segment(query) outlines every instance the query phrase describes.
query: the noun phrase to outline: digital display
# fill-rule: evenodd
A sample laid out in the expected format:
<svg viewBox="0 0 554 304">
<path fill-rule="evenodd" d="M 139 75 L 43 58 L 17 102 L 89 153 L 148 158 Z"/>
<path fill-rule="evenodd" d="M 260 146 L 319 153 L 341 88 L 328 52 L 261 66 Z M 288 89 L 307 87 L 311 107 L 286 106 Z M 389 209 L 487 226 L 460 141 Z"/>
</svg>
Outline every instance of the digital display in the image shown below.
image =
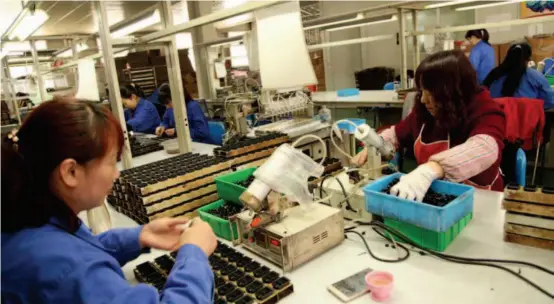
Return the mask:
<svg viewBox="0 0 554 304">
<path fill-rule="evenodd" d="M 373 269 L 367 268 L 353 275 L 331 285 L 335 288 L 345 295 L 345 296 L 349 298 L 359 294 L 364 291 L 368 289 L 365 280 L 365 276 Z"/>
</svg>

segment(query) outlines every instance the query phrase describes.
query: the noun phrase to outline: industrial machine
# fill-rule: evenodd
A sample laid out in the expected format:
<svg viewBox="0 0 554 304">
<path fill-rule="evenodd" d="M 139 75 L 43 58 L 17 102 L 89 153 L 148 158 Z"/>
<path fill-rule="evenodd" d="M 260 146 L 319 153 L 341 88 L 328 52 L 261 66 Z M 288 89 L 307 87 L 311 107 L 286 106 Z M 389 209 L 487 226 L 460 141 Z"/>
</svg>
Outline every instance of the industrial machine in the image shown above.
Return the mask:
<svg viewBox="0 0 554 304">
<path fill-rule="evenodd" d="M 255 214 L 250 211 L 244 211 L 236 216 L 234 220 L 237 224 L 239 238 L 236 242 L 242 244 L 247 249 L 282 267 L 284 271 L 290 271 L 341 243 L 344 239 L 344 222 L 341 210 L 321 204 L 312 204 L 307 207 L 299 205 L 285 210 L 281 220 L 256 229 L 251 227 Z"/>
</svg>

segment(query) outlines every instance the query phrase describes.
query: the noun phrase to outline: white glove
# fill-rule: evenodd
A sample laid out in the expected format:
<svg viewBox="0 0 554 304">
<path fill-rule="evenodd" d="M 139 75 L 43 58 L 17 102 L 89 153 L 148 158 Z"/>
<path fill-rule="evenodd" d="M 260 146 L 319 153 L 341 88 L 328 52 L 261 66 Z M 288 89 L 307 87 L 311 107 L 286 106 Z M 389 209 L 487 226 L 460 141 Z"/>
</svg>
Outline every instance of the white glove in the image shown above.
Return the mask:
<svg viewBox="0 0 554 304">
<path fill-rule="evenodd" d="M 430 165 L 426 163 L 419 166 L 414 170 L 408 174 L 401 177 L 399 182 L 391 188 L 390 193 L 392 195 L 398 196 L 398 197 L 410 200 L 422 201 L 424 197 L 432 183 L 435 179 L 439 178 L 438 174 L 433 169 Z"/>
</svg>

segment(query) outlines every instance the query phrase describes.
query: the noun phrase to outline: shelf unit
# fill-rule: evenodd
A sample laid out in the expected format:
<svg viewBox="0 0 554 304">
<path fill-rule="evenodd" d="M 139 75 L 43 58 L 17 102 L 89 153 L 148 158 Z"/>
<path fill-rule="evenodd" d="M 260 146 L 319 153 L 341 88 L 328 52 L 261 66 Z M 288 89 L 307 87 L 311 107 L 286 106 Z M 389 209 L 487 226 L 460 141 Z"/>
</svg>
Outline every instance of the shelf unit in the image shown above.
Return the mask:
<svg viewBox="0 0 554 304">
<path fill-rule="evenodd" d="M 128 70 L 124 70 L 123 72 L 126 80 L 134 83 L 138 85 L 142 89 L 146 96 L 151 95 L 157 88 L 158 84 L 154 67 L 143 67 L 139 68 L 133 68 Z"/>
</svg>

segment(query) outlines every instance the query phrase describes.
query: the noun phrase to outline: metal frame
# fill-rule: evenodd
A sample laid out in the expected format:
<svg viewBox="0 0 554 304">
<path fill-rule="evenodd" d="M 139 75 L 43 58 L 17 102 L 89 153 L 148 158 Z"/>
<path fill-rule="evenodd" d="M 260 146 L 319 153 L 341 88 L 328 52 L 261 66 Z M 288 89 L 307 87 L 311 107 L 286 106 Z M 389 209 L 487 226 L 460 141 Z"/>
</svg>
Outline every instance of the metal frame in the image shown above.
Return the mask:
<svg viewBox="0 0 554 304">
<path fill-rule="evenodd" d="M 36 41 L 34 40 L 30 40 L 32 41 L 29 41 L 31 48 L 32 55 L 33 59 L 34 71 L 36 75 L 38 85 L 39 95 L 42 102 L 46 99 L 46 92 L 43 81 L 38 58 L 38 53 L 36 47 Z"/>
<path fill-rule="evenodd" d="M 5 85 L 4 89 L 7 88 L 10 92 L 11 100 L 19 126 L 22 124 L 21 120 L 19 108 L 17 101 L 18 100 L 16 96 L 15 88 L 9 67 L 7 59 L 7 57 L 3 57 L 5 58 L 2 58 L 2 75 L 4 79 L 2 79 L 3 85 Z"/>
</svg>

